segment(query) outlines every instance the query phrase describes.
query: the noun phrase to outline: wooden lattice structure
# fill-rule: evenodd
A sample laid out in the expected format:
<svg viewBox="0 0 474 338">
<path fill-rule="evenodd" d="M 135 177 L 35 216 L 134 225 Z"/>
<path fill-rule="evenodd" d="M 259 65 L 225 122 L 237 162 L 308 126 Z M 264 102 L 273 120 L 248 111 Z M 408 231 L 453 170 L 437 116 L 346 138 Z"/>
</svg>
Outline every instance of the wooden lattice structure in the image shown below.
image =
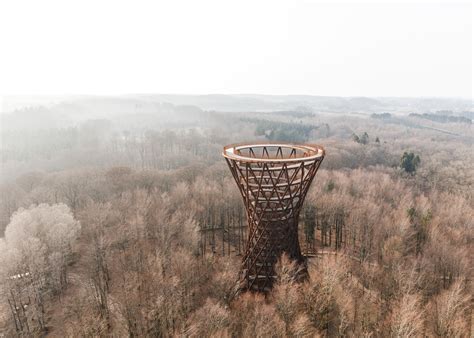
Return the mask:
<svg viewBox="0 0 474 338">
<path fill-rule="evenodd" d="M 242 261 L 239 290 L 268 291 L 272 286 L 276 277 L 274 265 L 283 253 L 300 264 L 303 278 L 306 273 L 306 263 L 300 249 L 298 237 L 298 222 L 300 210 L 309 187 L 324 157 L 325 152 L 322 147 L 315 145 L 302 145 L 266 143 L 262 144 L 235 144 L 224 147 L 223 154 L 242 195 L 246 209 L 248 221 L 248 238 L 244 255 Z"/>
</svg>

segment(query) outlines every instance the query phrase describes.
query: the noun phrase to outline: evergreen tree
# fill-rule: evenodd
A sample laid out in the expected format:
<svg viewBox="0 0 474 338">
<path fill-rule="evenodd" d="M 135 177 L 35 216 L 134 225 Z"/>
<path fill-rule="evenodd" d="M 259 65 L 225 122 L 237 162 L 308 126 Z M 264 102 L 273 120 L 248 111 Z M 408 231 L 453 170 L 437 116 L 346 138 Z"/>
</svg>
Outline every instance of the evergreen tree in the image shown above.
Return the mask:
<svg viewBox="0 0 474 338">
<path fill-rule="evenodd" d="M 416 169 L 420 163 L 421 161 L 419 156 L 414 154 L 413 152 L 408 153 L 404 152 L 401 159 L 401 168 L 403 168 L 407 173 L 411 173 L 411 174 L 415 173 Z"/>
</svg>

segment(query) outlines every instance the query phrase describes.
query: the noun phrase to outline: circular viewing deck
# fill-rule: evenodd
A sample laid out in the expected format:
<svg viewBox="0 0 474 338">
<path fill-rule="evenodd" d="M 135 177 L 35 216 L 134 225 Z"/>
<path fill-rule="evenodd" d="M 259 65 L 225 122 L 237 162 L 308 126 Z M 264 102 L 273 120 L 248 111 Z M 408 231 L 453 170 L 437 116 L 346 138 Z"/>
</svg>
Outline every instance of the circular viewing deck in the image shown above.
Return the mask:
<svg viewBox="0 0 474 338">
<path fill-rule="evenodd" d="M 324 148 L 318 145 L 305 145 L 278 143 L 245 143 L 233 144 L 225 146 L 223 152 L 223 156 L 231 160 L 249 163 L 298 163 L 302 161 L 310 161 L 322 158 L 325 154 Z"/>
</svg>

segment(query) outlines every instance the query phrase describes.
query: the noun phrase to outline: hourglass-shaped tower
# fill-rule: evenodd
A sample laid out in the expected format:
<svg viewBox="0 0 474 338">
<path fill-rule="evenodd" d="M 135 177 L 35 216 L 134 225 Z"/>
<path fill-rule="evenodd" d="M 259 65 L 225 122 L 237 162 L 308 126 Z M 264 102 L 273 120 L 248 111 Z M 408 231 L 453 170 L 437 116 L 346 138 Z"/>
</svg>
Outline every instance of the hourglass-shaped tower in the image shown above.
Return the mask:
<svg viewBox="0 0 474 338">
<path fill-rule="evenodd" d="M 242 195 L 246 209 L 248 221 L 248 238 L 245 253 L 242 259 L 239 288 L 243 291 L 248 290 L 265 292 L 270 290 L 275 280 L 276 276 L 274 265 L 283 253 L 287 254 L 289 258 L 298 262 L 306 273 L 306 262 L 300 251 L 298 236 L 298 223 L 299 215 L 305 196 L 314 177 L 325 155 L 324 149 L 317 145 L 302 145 L 271 143 L 255 144 L 232 144 L 224 147 L 223 154 Z"/>
</svg>

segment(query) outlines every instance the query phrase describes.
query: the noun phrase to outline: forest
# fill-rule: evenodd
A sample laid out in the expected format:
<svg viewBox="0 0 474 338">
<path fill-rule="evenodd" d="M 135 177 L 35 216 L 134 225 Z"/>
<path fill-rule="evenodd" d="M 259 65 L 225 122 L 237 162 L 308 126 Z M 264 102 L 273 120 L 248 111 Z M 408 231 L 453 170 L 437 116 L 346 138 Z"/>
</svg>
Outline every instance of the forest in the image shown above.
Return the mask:
<svg viewBox="0 0 474 338">
<path fill-rule="evenodd" d="M 474 333 L 472 268 L 474 253 L 474 169 L 472 101 L 433 99 L 383 99 L 294 96 L 169 96 L 140 95 L 117 97 L 75 97 L 47 104 L 19 106 L 1 114 L 0 243 L 0 336 L 103 337 L 471 337 Z M 245 293 L 236 295 L 235 288 L 247 234 L 247 221 L 243 201 L 222 154 L 223 146 L 231 143 L 266 140 L 323 145 L 327 154 L 308 192 L 299 221 L 299 242 L 307 261 L 310 278 L 304 282 L 295 281 L 296 264 L 283 255 L 277 264 L 278 282 L 269 294 Z"/>
</svg>

